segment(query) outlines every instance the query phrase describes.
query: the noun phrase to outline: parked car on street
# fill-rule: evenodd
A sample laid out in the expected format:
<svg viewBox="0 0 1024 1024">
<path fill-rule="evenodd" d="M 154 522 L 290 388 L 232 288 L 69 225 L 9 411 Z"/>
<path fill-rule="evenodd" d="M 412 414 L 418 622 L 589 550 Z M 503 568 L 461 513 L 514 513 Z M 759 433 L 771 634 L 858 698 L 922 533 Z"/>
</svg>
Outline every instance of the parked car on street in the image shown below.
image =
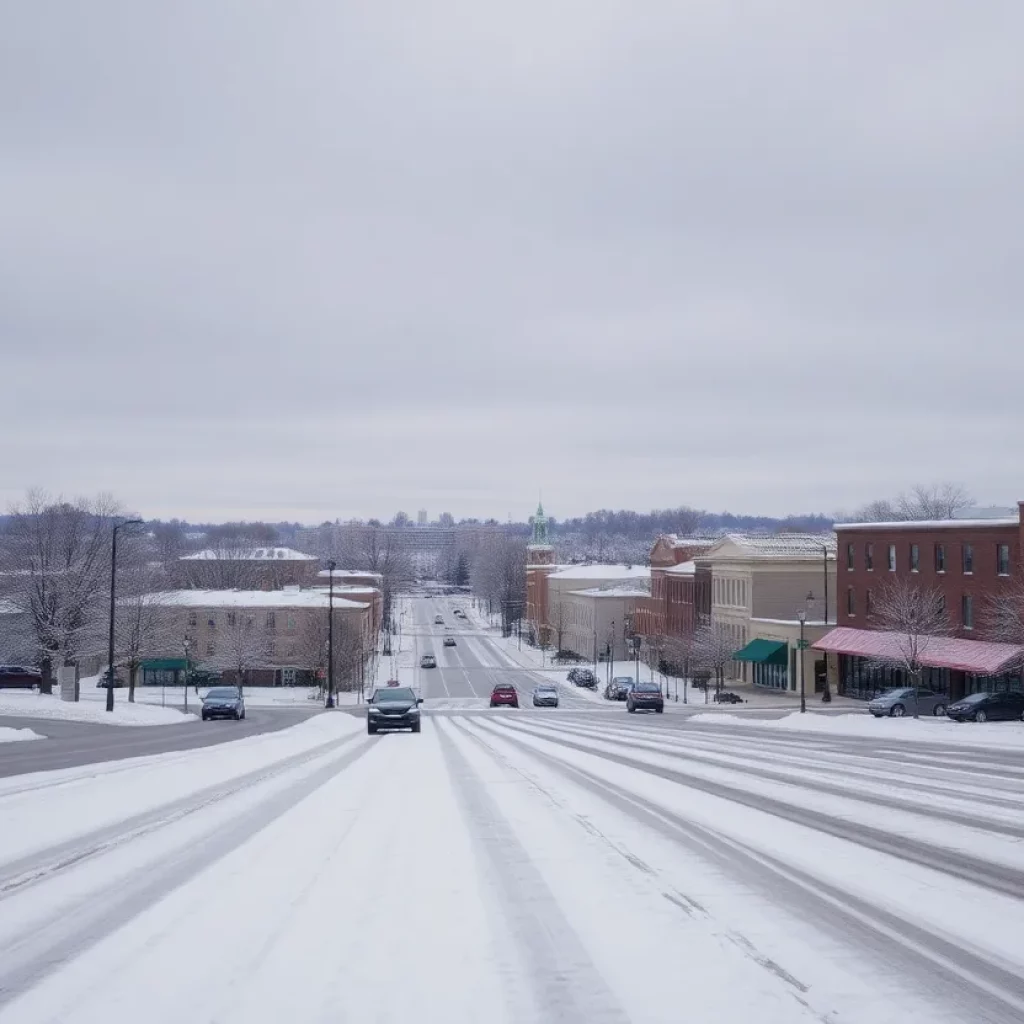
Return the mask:
<svg viewBox="0 0 1024 1024">
<path fill-rule="evenodd" d="M 409 729 L 414 733 L 421 732 L 421 717 L 419 705 L 423 703 L 423 699 L 417 697 L 412 688 L 389 686 L 375 690 L 368 701 L 367 716 L 367 732 L 372 735 L 384 730 Z"/>
<path fill-rule="evenodd" d="M 431 654 L 426 654 L 421 657 L 420 663 L 420 667 L 431 669 L 437 667 L 436 657 Z"/>
<path fill-rule="evenodd" d="M 651 682 L 638 682 L 632 684 L 628 690 L 626 699 L 627 711 L 631 713 L 641 710 L 651 710 L 661 714 L 664 710 L 664 699 L 659 684 Z"/>
<path fill-rule="evenodd" d="M 237 687 L 216 687 L 211 689 L 203 696 L 201 716 L 203 721 L 218 718 L 231 718 L 239 721 L 245 719 L 245 707 L 244 700 Z"/>
<path fill-rule="evenodd" d="M 494 686 L 490 698 L 490 707 L 504 706 L 519 707 L 518 698 L 518 694 L 514 686 L 510 684 L 503 684 L 499 683 Z"/>
<path fill-rule="evenodd" d="M 627 699 L 630 687 L 634 684 L 634 680 L 632 676 L 622 676 L 620 677 L 614 677 L 606 686 L 604 693 L 604 698 L 608 700 L 615 700 L 624 701 Z"/>
<path fill-rule="evenodd" d="M 986 692 L 974 693 L 948 706 L 946 713 L 954 721 L 970 721 L 979 722 L 1003 720 L 1024 720 L 1024 693 L 1020 692 L 1005 691 L 996 693 Z"/>
<path fill-rule="evenodd" d="M 559 707 L 559 694 L 557 686 L 550 684 L 541 684 L 534 688 L 532 698 L 533 706 L 538 707 L 542 706 Z"/>
<path fill-rule="evenodd" d="M 715 694 L 714 699 L 717 703 L 726 703 L 733 704 L 744 703 L 744 699 L 737 694 L 730 691 L 722 691 Z"/>
<path fill-rule="evenodd" d="M 42 678 L 41 671 L 32 667 L 15 665 L 0 666 L 0 688 L 27 688 L 40 685 Z"/>
<path fill-rule="evenodd" d="M 891 689 L 868 702 L 868 711 L 876 717 L 901 717 L 908 714 L 914 715 L 915 692 L 913 687 L 901 687 Z M 941 716 L 945 714 L 949 699 L 944 695 L 925 688 L 918 688 L 916 702 L 918 715 L 926 715 Z"/>
<path fill-rule="evenodd" d="M 444 639 L 443 645 L 446 647 L 453 647 L 457 646 L 456 638 L 449 636 Z"/>
<path fill-rule="evenodd" d="M 436 615 L 434 620 L 435 624 L 443 624 L 444 620 L 441 614 Z"/>
</svg>

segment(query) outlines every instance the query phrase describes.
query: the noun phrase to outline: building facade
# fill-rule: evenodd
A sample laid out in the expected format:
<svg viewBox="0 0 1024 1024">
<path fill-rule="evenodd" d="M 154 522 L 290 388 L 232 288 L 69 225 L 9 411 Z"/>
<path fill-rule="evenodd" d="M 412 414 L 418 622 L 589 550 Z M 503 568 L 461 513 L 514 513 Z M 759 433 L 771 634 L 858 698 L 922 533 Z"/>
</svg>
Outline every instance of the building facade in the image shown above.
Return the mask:
<svg viewBox="0 0 1024 1024">
<path fill-rule="evenodd" d="M 540 501 L 533 519 L 531 540 L 527 547 L 525 614 L 529 632 L 533 641 L 545 646 L 551 643 L 551 632 L 548 622 L 549 615 L 547 578 L 561 567 L 556 565 L 554 549 L 549 538 L 549 522 Z"/>
<path fill-rule="evenodd" d="M 708 551 L 715 545 L 716 539 L 681 537 L 669 534 L 658 537 L 650 552 L 651 596 L 638 601 L 635 613 L 637 634 L 647 638 L 669 637 L 681 640 L 691 633 L 695 624 L 694 607 L 695 557 Z"/>
<path fill-rule="evenodd" d="M 1020 510 L 1011 517 L 905 522 L 839 524 L 836 528 L 839 558 L 839 628 L 816 645 L 829 654 L 831 676 L 841 694 L 868 699 L 887 688 L 908 683 L 906 671 L 886 651 L 887 640 L 878 634 L 891 633 L 891 627 L 878 607 L 892 580 L 911 582 L 936 595 L 945 615 L 943 630 L 955 643 L 931 643 L 922 656 L 921 684 L 956 699 L 968 693 L 992 689 L 1021 688 L 1020 660 L 1014 648 L 993 647 L 994 605 L 1021 581 L 1022 526 Z"/>
<path fill-rule="evenodd" d="M 319 558 L 287 547 L 255 546 L 249 547 L 210 548 L 180 558 L 176 564 L 179 585 L 201 589 L 214 588 L 280 589 L 285 586 L 308 586 L 314 584 L 319 568 Z"/>
<path fill-rule="evenodd" d="M 564 593 L 560 597 L 560 607 L 564 613 L 560 623 L 561 647 L 595 663 L 599 660 L 623 660 L 633 656 L 634 619 L 637 602 L 648 596 L 648 590 L 627 583 L 603 587 L 589 587 Z"/>
</svg>

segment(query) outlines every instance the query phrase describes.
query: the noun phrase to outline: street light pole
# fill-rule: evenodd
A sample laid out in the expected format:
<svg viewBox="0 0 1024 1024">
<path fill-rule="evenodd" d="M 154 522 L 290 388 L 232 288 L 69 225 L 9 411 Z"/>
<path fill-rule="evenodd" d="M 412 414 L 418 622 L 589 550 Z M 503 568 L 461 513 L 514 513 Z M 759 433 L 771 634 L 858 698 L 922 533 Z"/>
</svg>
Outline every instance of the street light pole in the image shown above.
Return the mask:
<svg viewBox="0 0 1024 1024">
<path fill-rule="evenodd" d="M 116 574 L 117 552 L 117 538 L 119 530 L 130 525 L 142 524 L 142 519 L 130 519 L 119 522 L 114 522 L 112 532 L 111 567 L 110 605 L 109 616 L 108 673 L 105 711 L 114 712 L 114 692 L 115 673 L 114 669 L 115 641 Z"/>
<path fill-rule="evenodd" d="M 798 643 L 800 663 L 799 672 L 800 694 L 800 712 L 805 714 L 806 710 L 805 685 L 804 662 L 805 641 L 804 636 L 804 630 L 806 618 L 806 609 L 801 609 L 796 612 L 800 627 L 800 638 Z"/>
<path fill-rule="evenodd" d="M 334 696 L 334 670 L 333 647 L 333 591 L 334 573 L 337 563 L 331 559 L 328 563 L 329 573 L 329 610 L 328 633 L 328 670 L 326 708 L 331 708 L 335 707 Z"/>
</svg>

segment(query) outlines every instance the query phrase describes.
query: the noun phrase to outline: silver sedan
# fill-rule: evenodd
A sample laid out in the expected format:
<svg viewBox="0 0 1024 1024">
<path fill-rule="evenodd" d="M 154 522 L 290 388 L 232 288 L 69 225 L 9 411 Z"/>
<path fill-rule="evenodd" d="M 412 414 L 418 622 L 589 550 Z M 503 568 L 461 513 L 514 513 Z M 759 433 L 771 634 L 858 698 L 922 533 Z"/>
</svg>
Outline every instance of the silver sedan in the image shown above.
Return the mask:
<svg viewBox="0 0 1024 1024">
<path fill-rule="evenodd" d="M 915 701 L 915 691 L 913 687 L 893 688 L 868 702 L 868 710 L 876 717 L 890 716 L 899 717 L 914 713 Z M 920 687 L 916 693 L 917 715 L 927 715 L 940 716 L 944 715 L 949 701 L 945 695 Z"/>
</svg>

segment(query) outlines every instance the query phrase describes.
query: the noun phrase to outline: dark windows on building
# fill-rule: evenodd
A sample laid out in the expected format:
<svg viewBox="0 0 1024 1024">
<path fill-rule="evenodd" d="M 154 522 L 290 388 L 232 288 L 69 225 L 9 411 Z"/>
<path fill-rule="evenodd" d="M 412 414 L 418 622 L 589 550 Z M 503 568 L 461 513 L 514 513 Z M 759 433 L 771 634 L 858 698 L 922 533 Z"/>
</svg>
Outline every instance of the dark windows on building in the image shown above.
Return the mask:
<svg viewBox="0 0 1024 1024">
<path fill-rule="evenodd" d="M 909 566 L 911 572 L 919 572 L 920 566 L 920 556 L 919 545 L 915 543 L 911 543 L 909 549 Z"/>
<path fill-rule="evenodd" d="M 935 544 L 934 550 L 935 570 L 937 573 L 941 573 L 945 572 L 946 565 L 945 562 L 945 546 L 942 544 Z"/>
<path fill-rule="evenodd" d="M 847 614 L 851 616 L 856 615 L 856 605 L 855 590 L 852 586 L 847 589 Z"/>
<path fill-rule="evenodd" d="M 873 554 L 874 556 L 873 548 L 874 544 L 869 542 L 865 544 L 865 569 L 868 571 L 873 571 Z"/>
<path fill-rule="evenodd" d="M 1008 544 L 997 544 L 997 573 L 1001 576 L 1008 576 L 1010 573 L 1010 548 Z"/>
<path fill-rule="evenodd" d="M 970 544 L 964 544 L 962 547 L 962 569 L 963 573 L 968 574 L 973 573 L 973 546 Z"/>
<path fill-rule="evenodd" d="M 207 621 L 208 629 L 212 630 L 216 629 L 216 613 L 211 612 L 208 617 Z"/>
<path fill-rule="evenodd" d="M 888 569 L 891 573 L 896 571 L 896 544 L 888 544 Z"/>
<path fill-rule="evenodd" d="M 972 595 L 964 594 L 961 601 L 962 613 L 962 621 L 964 630 L 973 629 L 974 625 L 974 620 L 973 599 Z"/>
<path fill-rule="evenodd" d="M 197 624 L 197 612 L 193 610 L 188 612 L 188 626 L 194 628 Z"/>
<path fill-rule="evenodd" d="M 854 571 L 855 567 L 855 544 L 851 542 L 846 545 L 846 565 L 848 571 Z"/>
</svg>

